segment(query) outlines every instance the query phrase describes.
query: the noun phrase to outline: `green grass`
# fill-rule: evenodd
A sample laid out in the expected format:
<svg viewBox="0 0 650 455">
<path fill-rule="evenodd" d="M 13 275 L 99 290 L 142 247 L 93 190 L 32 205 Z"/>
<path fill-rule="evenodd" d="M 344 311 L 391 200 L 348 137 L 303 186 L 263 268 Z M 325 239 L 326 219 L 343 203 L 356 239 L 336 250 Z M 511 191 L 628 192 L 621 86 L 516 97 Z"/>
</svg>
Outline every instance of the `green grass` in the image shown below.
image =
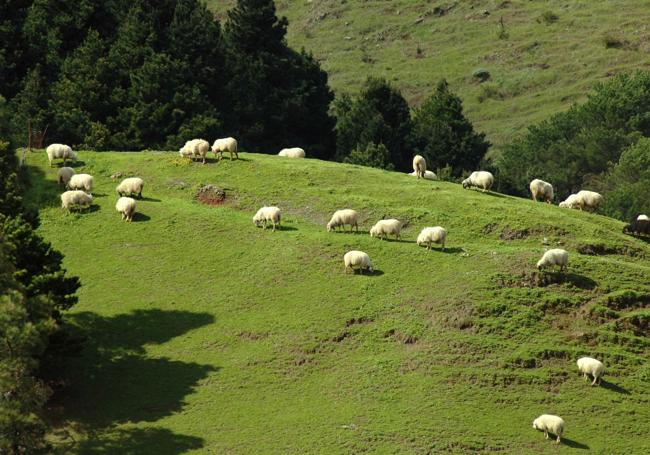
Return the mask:
<svg viewBox="0 0 650 455">
<path fill-rule="evenodd" d="M 407 0 L 373 1 L 299 1 L 277 0 L 278 13 L 289 18 L 288 43 L 296 49 L 303 47 L 312 52 L 329 74 L 332 87 L 338 92 L 356 92 L 368 75 L 383 76 L 402 90 L 411 105 L 416 106 L 435 89 L 437 80 L 444 77 L 463 100 L 469 117 L 480 131 L 485 131 L 497 150 L 531 124 L 542 120 L 584 98 L 594 84 L 622 72 L 650 68 L 650 33 L 646 26 L 650 19 L 650 10 L 644 0 L 625 0 L 614 2 L 576 0 L 535 2 L 527 0 L 478 2 L 460 1 L 430 2 Z M 235 4 L 235 0 L 209 0 L 208 4 L 221 20 L 225 20 L 227 9 Z M 478 83 L 471 74 L 481 67 L 491 72 L 491 81 Z M 500 19 L 504 22 L 507 39 L 498 39 Z M 434 13 L 435 8 L 456 5 L 440 17 Z"/>
<path fill-rule="evenodd" d="M 532 428 L 532 419 L 543 413 L 559 413 L 568 423 L 562 452 L 643 453 L 650 451 L 650 383 L 648 325 L 650 294 L 650 244 L 622 234 L 622 223 L 608 218 L 497 194 L 464 189 L 457 184 L 419 180 L 402 174 L 344 164 L 242 153 L 242 161 L 187 165 L 172 152 L 98 153 L 81 151 L 79 168 L 95 176 L 95 207 L 85 213 L 66 214 L 59 206 L 55 168 L 49 168 L 43 151 L 27 156 L 32 183 L 27 202 L 41 210 L 41 234 L 65 254 L 65 268 L 82 279 L 78 305 L 66 316 L 89 337 L 82 355 L 65 364 L 67 392 L 56 395 L 49 412 L 56 430 L 52 437 L 63 452 L 101 454 L 248 453 L 556 453 L 558 449 Z M 114 208 L 117 182 L 109 178 L 117 171 L 145 178 L 144 196 L 133 224 L 122 221 Z M 324 227 L 332 211 L 349 206 L 362 212 L 364 234 L 328 233 Z M 571 251 L 569 274 L 538 274 L 533 266 L 546 248 L 559 245 Z M 372 223 L 385 215 L 410 221 L 401 242 L 377 240 L 366 234 Z M 589 387 L 577 373 L 575 359 L 584 353 L 602 359 L 607 367 L 604 387 Z M 374 276 L 345 275 L 341 256 L 351 248 L 368 251 L 378 271 Z M 427 251 L 413 243 L 420 228 L 440 224 L 448 229 L 447 251 Z M 283 229 L 277 232 L 254 227 L 251 216 L 263 204 L 277 204 L 283 211 Z M 227 202 L 214 208 L 200 204 L 192 197 L 201 184 L 212 183 L 227 189 Z"/>
</svg>

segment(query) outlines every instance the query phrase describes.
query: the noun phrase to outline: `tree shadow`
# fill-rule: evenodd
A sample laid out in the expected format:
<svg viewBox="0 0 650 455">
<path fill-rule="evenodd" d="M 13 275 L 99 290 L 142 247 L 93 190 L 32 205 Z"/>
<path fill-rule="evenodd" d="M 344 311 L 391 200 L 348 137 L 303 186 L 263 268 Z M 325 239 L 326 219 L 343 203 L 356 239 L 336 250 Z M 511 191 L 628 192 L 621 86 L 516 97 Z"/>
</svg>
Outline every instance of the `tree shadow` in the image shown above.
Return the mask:
<svg viewBox="0 0 650 455">
<path fill-rule="evenodd" d="M 78 444 L 76 452 L 84 454 L 95 455 L 103 454 L 108 455 L 118 454 L 127 455 L 173 455 L 202 448 L 204 444 L 204 440 L 198 437 L 176 434 L 165 428 L 145 428 L 141 429 L 115 430 L 109 437 L 100 439 L 96 438 L 89 439 Z"/>
<path fill-rule="evenodd" d="M 151 218 L 147 215 L 139 212 L 135 212 L 132 218 L 133 223 L 134 222 L 143 222 L 150 221 Z"/>
<path fill-rule="evenodd" d="M 41 168 L 30 165 L 26 165 L 26 169 L 28 177 L 27 182 L 30 191 L 24 191 L 24 199 L 27 206 L 37 210 L 46 207 L 62 206 L 60 196 L 66 189 L 60 186 L 56 180 L 56 173 L 54 176 L 54 180 L 48 179 L 46 174 Z"/>
<path fill-rule="evenodd" d="M 85 335 L 86 343 L 80 356 L 67 360 L 68 365 L 62 366 L 66 388 L 52 398 L 52 405 L 64 408 L 60 418 L 88 435 L 99 434 L 102 439 L 88 437 L 87 445 L 98 453 L 145 453 L 140 451 L 145 441 L 153 448 L 159 448 L 167 445 L 200 444 L 201 440 L 170 434 L 164 431 L 137 430 L 144 439 L 126 438 L 113 441 L 110 435 L 112 426 L 125 423 L 153 422 L 182 410 L 185 404 L 184 397 L 190 394 L 199 381 L 219 369 L 212 366 L 174 360 L 164 357 L 148 357 L 145 345 L 162 344 L 191 330 L 213 323 L 215 318 L 208 313 L 151 309 L 105 317 L 89 311 L 67 316 L 76 331 Z M 108 451 L 112 444 L 119 444 L 120 450 Z M 175 452 L 154 452 L 159 453 L 179 453 Z"/>
<path fill-rule="evenodd" d="M 589 450 L 589 446 L 586 445 L 576 441 L 566 438 L 563 437 L 561 440 L 561 444 L 577 449 Z"/>
<path fill-rule="evenodd" d="M 631 394 L 628 390 L 614 383 L 601 379 L 600 383 L 600 387 L 615 392 L 627 395 Z"/>
</svg>

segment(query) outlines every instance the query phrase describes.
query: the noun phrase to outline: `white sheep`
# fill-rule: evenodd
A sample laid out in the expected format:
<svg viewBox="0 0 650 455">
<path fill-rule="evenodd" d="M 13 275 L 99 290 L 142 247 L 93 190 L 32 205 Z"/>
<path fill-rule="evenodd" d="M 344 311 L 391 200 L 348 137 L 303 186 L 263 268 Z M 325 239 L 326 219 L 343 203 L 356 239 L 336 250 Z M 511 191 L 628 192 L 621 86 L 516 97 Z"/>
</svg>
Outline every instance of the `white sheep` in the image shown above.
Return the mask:
<svg viewBox="0 0 650 455">
<path fill-rule="evenodd" d="M 437 180 L 437 176 L 433 171 L 427 170 L 426 170 L 423 178 L 429 180 Z M 415 171 L 408 174 L 408 175 L 412 176 L 417 177 L 417 173 Z"/>
<path fill-rule="evenodd" d="M 545 438 L 549 440 L 549 433 L 555 434 L 557 437 L 556 441 L 558 445 L 559 444 L 565 428 L 565 423 L 563 419 L 558 416 L 554 415 L 543 414 L 537 418 L 533 421 L 533 429 L 544 431 Z"/>
<path fill-rule="evenodd" d="M 553 186 L 549 183 L 539 179 L 535 179 L 531 181 L 529 186 L 532 196 L 533 200 L 536 201 L 539 199 L 548 203 L 552 203 L 554 197 L 554 193 Z"/>
<path fill-rule="evenodd" d="M 237 140 L 231 137 L 226 138 L 216 139 L 213 144 L 211 149 L 215 156 L 215 159 L 218 155 L 220 161 L 223 157 L 223 152 L 227 151 L 230 155 L 230 160 L 233 161 L 233 152 L 238 160 L 238 155 L 237 151 L 238 145 Z"/>
<path fill-rule="evenodd" d="M 463 180 L 462 184 L 463 188 L 477 187 L 482 189 L 484 193 L 485 192 L 490 190 L 494 182 L 494 176 L 490 172 L 484 171 L 474 171 L 467 179 Z"/>
<path fill-rule="evenodd" d="M 426 167 L 426 162 L 425 158 L 420 155 L 415 155 L 412 163 L 413 169 L 418 179 L 420 178 L 424 178 L 425 177 Z"/>
<path fill-rule="evenodd" d="M 568 264 L 568 252 L 563 249 L 551 249 L 546 251 L 542 257 L 537 263 L 537 268 L 541 270 L 546 267 L 551 267 L 555 265 L 560 265 L 560 271 L 566 271 Z"/>
<path fill-rule="evenodd" d="M 371 228 L 370 233 L 371 237 L 380 237 L 380 239 L 385 239 L 389 235 L 395 235 L 396 240 L 401 238 L 401 234 L 402 224 L 399 220 L 395 219 L 389 219 L 385 220 L 380 220 Z"/>
<path fill-rule="evenodd" d="M 57 174 L 57 178 L 59 185 L 60 185 L 66 189 L 71 178 L 75 173 L 74 169 L 69 167 L 60 167 Z"/>
<path fill-rule="evenodd" d="M 142 178 L 136 177 L 125 178 L 116 188 L 116 192 L 121 196 L 132 195 L 137 195 L 138 199 L 142 197 L 142 193 L 144 182 Z"/>
<path fill-rule="evenodd" d="M 574 209 L 578 208 L 577 195 L 578 194 L 571 194 L 563 201 L 559 203 L 559 207 L 563 208 L 567 208 Z"/>
<path fill-rule="evenodd" d="M 281 212 L 278 207 L 270 206 L 264 206 L 257 211 L 253 218 L 253 223 L 257 226 L 263 225 L 265 230 L 268 222 L 272 222 L 274 232 L 276 230 L 276 226 L 280 226 L 281 220 Z"/>
<path fill-rule="evenodd" d="M 350 232 L 352 232 L 352 227 L 356 228 L 357 233 L 358 231 L 358 214 L 355 210 L 349 209 L 344 209 L 342 210 L 337 210 L 332 216 L 330 220 L 327 224 L 327 231 L 329 232 L 339 227 L 343 227 L 343 230 L 345 225 L 350 225 Z"/>
<path fill-rule="evenodd" d="M 579 371 L 583 374 L 585 379 L 589 379 L 588 377 L 589 375 L 593 376 L 593 381 L 591 384 L 592 386 L 597 384 L 600 385 L 601 380 L 604 373 L 604 364 L 596 359 L 589 357 L 583 357 L 577 360 L 577 364 Z"/>
<path fill-rule="evenodd" d="M 643 214 L 639 214 L 636 220 L 639 221 L 650 221 L 650 219 L 647 215 Z"/>
<path fill-rule="evenodd" d="M 601 204 L 603 200 L 603 196 L 596 192 L 584 190 L 582 190 L 577 193 L 576 197 L 577 205 L 580 210 L 594 210 Z"/>
<path fill-rule="evenodd" d="M 417 238 L 417 243 L 419 246 L 426 245 L 429 251 L 432 243 L 441 244 L 443 252 L 445 248 L 445 242 L 447 231 L 443 228 L 439 226 L 434 227 L 427 227 L 423 228 Z"/>
<path fill-rule="evenodd" d="M 63 163 L 65 166 L 67 158 L 75 161 L 77 158 L 76 152 L 72 151 L 70 146 L 62 144 L 50 144 L 46 150 L 50 166 L 52 166 L 52 161 L 55 159 L 63 159 Z"/>
<path fill-rule="evenodd" d="M 120 197 L 117 202 L 115 207 L 117 211 L 122 214 L 122 219 L 131 222 L 134 214 L 136 210 L 136 203 L 135 199 L 128 197 Z"/>
<path fill-rule="evenodd" d="M 90 194 L 92 191 L 94 183 L 94 180 L 92 176 L 88 174 L 74 174 L 70 179 L 68 183 L 68 188 L 72 190 L 83 190 Z"/>
<path fill-rule="evenodd" d="M 372 262 L 370 258 L 367 253 L 361 251 L 354 250 L 347 252 L 344 256 L 345 273 L 349 273 L 350 269 L 354 273 L 355 269 L 358 269 L 362 275 L 364 270 L 368 270 L 371 274 L 374 271 Z"/>
<path fill-rule="evenodd" d="M 69 211 L 76 206 L 90 206 L 92 203 L 92 196 L 80 190 L 70 190 L 72 191 L 67 191 L 61 194 L 62 208 L 69 210 Z"/>
<path fill-rule="evenodd" d="M 306 155 L 304 150 L 303 149 L 298 147 L 293 147 L 295 148 L 286 148 L 281 150 L 278 154 L 278 156 L 293 158 L 305 158 Z"/>
<path fill-rule="evenodd" d="M 192 139 L 194 140 L 187 141 L 183 147 L 178 151 L 182 157 L 188 157 L 192 160 L 195 156 L 201 158 L 204 165 L 206 162 L 206 156 L 210 147 L 209 143 L 203 139 Z"/>
</svg>

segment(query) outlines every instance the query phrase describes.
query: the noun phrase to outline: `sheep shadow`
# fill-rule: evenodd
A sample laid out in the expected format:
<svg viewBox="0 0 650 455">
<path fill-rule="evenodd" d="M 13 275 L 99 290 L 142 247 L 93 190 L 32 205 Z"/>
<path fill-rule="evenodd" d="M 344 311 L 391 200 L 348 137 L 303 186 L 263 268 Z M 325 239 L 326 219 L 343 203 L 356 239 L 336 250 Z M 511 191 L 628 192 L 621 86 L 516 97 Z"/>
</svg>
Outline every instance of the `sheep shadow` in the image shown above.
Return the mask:
<svg viewBox="0 0 650 455">
<path fill-rule="evenodd" d="M 159 199 L 148 197 L 141 197 L 139 198 L 135 198 L 139 201 L 152 202 L 161 202 L 161 200 Z"/>
<path fill-rule="evenodd" d="M 93 198 L 101 198 L 106 197 L 109 195 L 105 193 L 97 193 L 93 192 L 92 195 Z"/>
<path fill-rule="evenodd" d="M 80 214 L 80 215 L 92 213 L 96 212 L 100 210 L 100 206 L 97 204 L 91 204 L 91 205 L 87 207 L 73 208 L 72 210 L 62 209 L 67 214 L 65 215 L 72 214 Z"/>
<path fill-rule="evenodd" d="M 490 191 L 485 191 L 487 192 L 482 192 L 483 194 L 498 198 L 506 198 L 507 196 L 500 193 L 498 193 Z M 478 190 L 476 190 L 480 192 L 482 191 Z"/>
<path fill-rule="evenodd" d="M 600 387 L 617 393 L 628 395 L 630 395 L 630 392 L 626 389 L 614 383 L 601 379 L 600 383 Z"/>
<path fill-rule="evenodd" d="M 137 428 L 135 429 L 118 429 L 110 431 L 110 437 L 104 438 L 93 438 L 77 443 L 74 452 L 92 455 L 120 454 L 127 455 L 173 455 L 203 448 L 204 440 L 198 437 L 176 434 L 165 428 Z"/>
<path fill-rule="evenodd" d="M 83 167 L 87 164 L 82 160 L 78 160 L 74 161 L 68 161 L 64 164 L 61 160 L 61 162 L 54 163 L 51 167 L 52 168 L 58 168 L 65 167 L 78 168 Z"/>
<path fill-rule="evenodd" d="M 542 277 L 545 285 L 554 284 L 561 284 L 563 283 L 570 284 L 580 289 L 587 290 L 592 290 L 597 286 L 597 282 L 586 276 L 571 272 L 549 271 L 542 272 Z"/>
<path fill-rule="evenodd" d="M 576 441 L 566 438 L 563 437 L 561 440 L 561 444 L 565 445 L 572 448 L 585 450 L 589 450 L 589 446 L 586 445 Z"/>
<path fill-rule="evenodd" d="M 430 252 L 431 251 L 435 251 L 439 253 L 448 254 L 456 254 L 464 252 L 463 248 L 457 247 L 451 247 L 453 248 L 446 247 L 443 251 L 439 246 L 437 247 L 432 245 Z M 421 247 L 426 251 L 427 251 L 425 247 Z"/>
<path fill-rule="evenodd" d="M 252 161 L 250 158 L 244 158 L 240 157 L 238 158 L 234 158 L 232 161 L 233 163 L 237 161 L 249 162 Z M 229 155 L 230 154 L 226 153 L 223 159 L 218 161 L 226 161 L 230 162 Z"/>
<path fill-rule="evenodd" d="M 381 276 L 385 274 L 382 270 L 376 269 L 374 269 L 372 273 L 367 271 L 362 273 L 360 271 L 356 270 L 352 273 L 346 273 L 349 275 L 359 276 L 370 277 L 377 277 Z"/>
<path fill-rule="evenodd" d="M 132 218 L 132 222 L 146 222 L 152 220 L 150 219 L 152 218 L 147 215 L 139 212 L 135 212 L 137 213 L 134 213 Z"/>
</svg>

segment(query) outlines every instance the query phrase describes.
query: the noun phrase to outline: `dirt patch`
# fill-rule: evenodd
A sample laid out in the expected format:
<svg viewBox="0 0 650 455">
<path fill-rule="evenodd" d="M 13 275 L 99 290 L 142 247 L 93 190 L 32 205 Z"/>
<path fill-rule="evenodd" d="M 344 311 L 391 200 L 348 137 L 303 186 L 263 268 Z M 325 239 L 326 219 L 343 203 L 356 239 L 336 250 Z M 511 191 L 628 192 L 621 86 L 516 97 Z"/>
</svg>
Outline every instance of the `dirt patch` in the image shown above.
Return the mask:
<svg viewBox="0 0 650 455">
<path fill-rule="evenodd" d="M 331 341 L 337 343 L 341 342 L 345 339 L 351 336 L 351 334 L 348 330 L 341 332 L 340 334 L 332 338 Z"/>
<path fill-rule="evenodd" d="M 616 331 L 628 331 L 639 337 L 650 337 L 650 313 L 645 314 L 638 314 L 625 317 L 618 320 L 615 324 Z"/>
<path fill-rule="evenodd" d="M 524 239 L 533 236 L 553 236 L 558 237 L 567 235 L 569 231 L 553 226 L 540 226 L 520 229 L 512 228 L 507 225 L 502 227 L 496 223 L 490 223 L 485 225 L 481 231 L 482 234 L 488 234 L 499 233 L 499 238 L 502 240 L 515 240 Z"/>
<path fill-rule="evenodd" d="M 620 290 L 622 291 L 613 292 L 602 297 L 598 303 L 602 304 L 608 308 L 615 310 L 622 310 L 636 308 L 641 308 L 650 305 L 650 292 L 640 292 L 633 290 Z"/>
<path fill-rule="evenodd" d="M 400 332 L 395 329 L 391 329 L 384 333 L 384 338 L 393 338 L 398 341 L 404 344 L 414 344 L 418 341 L 418 337 Z"/>
<path fill-rule="evenodd" d="M 238 335 L 240 338 L 252 340 L 257 340 L 262 339 L 268 337 L 268 333 L 258 333 L 246 331 L 242 332 L 241 331 Z"/>
<path fill-rule="evenodd" d="M 347 321 L 346 322 L 346 327 L 349 327 L 353 325 L 359 324 L 363 324 L 372 322 L 373 321 L 369 318 L 364 316 L 363 316 L 356 318 L 352 318 Z"/>
<path fill-rule="evenodd" d="M 496 288 L 503 287 L 513 288 L 520 287 L 526 287 L 530 288 L 541 287 L 545 287 L 555 284 L 569 284 L 581 289 L 593 289 L 598 285 L 595 281 L 588 277 L 572 273 L 552 272 L 536 271 L 525 271 L 519 274 L 496 274 L 493 279 Z"/>
<path fill-rule="evenodd" d="M 208 205 L 213 206 L 222 204 L 226 199 L 226 194 L 224 190 L 212 184 L 208 184 L 201 187 L 196 194 L 195 197 L 199 202 Z"/>
<path fill-rule="evenodd" d="M 612 245 L 608 245 L 601 243 L 592 244 L 586 243 L 576 244 L 576 250 L 580 253 L 586 255 L 623 255 L 633 257 L 645 257 L 644 251 L 639 248 L 627 245 L 620 245 L 616 246 Z"/>
</svg>

